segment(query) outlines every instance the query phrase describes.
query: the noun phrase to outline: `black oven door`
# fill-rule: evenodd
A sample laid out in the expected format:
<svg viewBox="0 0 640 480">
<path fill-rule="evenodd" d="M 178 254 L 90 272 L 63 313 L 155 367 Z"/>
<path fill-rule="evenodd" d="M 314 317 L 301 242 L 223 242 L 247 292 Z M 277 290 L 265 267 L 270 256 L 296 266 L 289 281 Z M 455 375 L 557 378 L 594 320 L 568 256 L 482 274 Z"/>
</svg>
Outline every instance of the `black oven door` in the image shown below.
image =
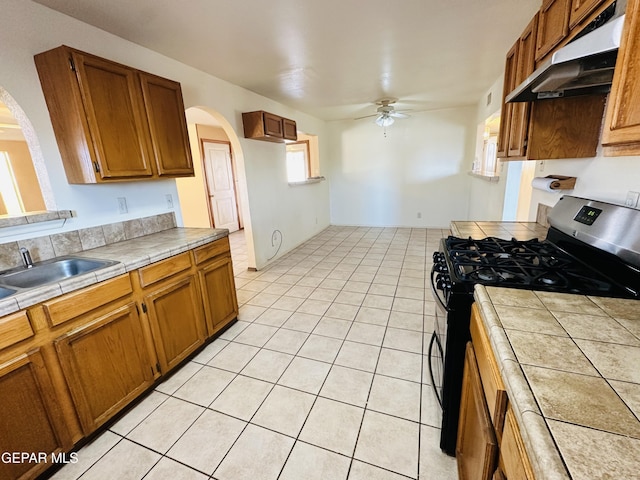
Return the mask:
<svg viewBox="0 0 640 480">
<path fill-rule="evenodd" d="M 442 407 L 442 393 L 444 377 L 444 365 L 447 331 L 447 315 L 448 311 L 444 291 L 438 287 L 436 279 L 437 274 L 435 264 L 431 274 L 431 289 L 436 303 L 435 313 L 434 330 L 430 340 L 428 352 L 428 364 L 431 383 L 440 407 Z"/>
</svg>

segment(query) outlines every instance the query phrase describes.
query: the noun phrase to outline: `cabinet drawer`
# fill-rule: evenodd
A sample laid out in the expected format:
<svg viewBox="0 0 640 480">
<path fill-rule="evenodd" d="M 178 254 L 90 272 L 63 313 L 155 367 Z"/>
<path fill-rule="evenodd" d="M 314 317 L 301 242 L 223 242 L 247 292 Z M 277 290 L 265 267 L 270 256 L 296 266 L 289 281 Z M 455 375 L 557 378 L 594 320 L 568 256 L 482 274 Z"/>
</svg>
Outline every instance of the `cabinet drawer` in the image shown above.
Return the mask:
<svg viewBox="0 0 640 480">
<path fill-rule="evenodd" d="M 196 266 L 219 255 L 226 253 L 230 253 L 230 246 L 228 236 L 205 245 L 194 250 L 194 255 Z"/>
<path fill-rule="evenodd" d="M 2 349 L 17 343 L 33 336 L 34 332 L 26 311 L 21 311 L 7 316 L 0 319 L 0 349 Z"/>
<path fill-rule="evenodd" d="M 171 257 L 167 259 L 142 268 L 138 270 L 138 273 L 141 287 L 144 288 L 166 278 L 181 272 L 187 270 L 191 267 L 191 263 L 189 253 L 185 252 L 176 256 Z"/>
<path fill-rule="evenodd" d="M 481 380 L 492 422 L 496 431 L 497 437 L 500 439 L 502 433 L 507 405 L 507 394 L 504 384 L 500 375 L 498 366 L 492 351 L 488 336 L 483 324 L 476 304 L 474 303 L 472 307 L 472 314 L 470 328 L 472 341 L 476 355 Z"/>
<path fill-rule="evenodd" d="M 108 280 L 87 288 L 65 295 L 44 303 L 43 308 L 46 316 L 51 326 L 56 326 L 86 313 L 92 310 L 132 293 L 131 283 L 128 275 L 123 275 L 112 279 Z"/>
</svg>

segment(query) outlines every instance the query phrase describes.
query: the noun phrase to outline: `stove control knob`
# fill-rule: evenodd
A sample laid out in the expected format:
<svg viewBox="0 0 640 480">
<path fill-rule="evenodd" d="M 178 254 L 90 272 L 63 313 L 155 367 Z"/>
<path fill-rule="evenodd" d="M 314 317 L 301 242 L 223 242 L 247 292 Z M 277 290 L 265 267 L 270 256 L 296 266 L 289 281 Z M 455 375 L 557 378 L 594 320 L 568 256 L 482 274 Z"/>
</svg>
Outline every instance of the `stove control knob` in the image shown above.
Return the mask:
<svg viewBox="0 0 640 480">
<path fill-rule="evenodd" d="M 440 263 L 436 265 L 435 264 L 434 268 L 436 272 L 440 272 L 445 273 L 448 271 L 446 264 L 447 263 Z"/>
<path fill-rule="evenodd" d="M 451 282 L 450 277 L 448 274 L 444 273 L 439 273 L 436 277 L 436 288 L 443 290 L 451 288 Z"/>
<path fill-rule="evenodd" d="M 436 264 L 437 263 L 441 262 L 442 256 L 443 258 L 443 253 L 438 251 L 435 251 L 433 254 L 433 260 Z"/>
</svg>

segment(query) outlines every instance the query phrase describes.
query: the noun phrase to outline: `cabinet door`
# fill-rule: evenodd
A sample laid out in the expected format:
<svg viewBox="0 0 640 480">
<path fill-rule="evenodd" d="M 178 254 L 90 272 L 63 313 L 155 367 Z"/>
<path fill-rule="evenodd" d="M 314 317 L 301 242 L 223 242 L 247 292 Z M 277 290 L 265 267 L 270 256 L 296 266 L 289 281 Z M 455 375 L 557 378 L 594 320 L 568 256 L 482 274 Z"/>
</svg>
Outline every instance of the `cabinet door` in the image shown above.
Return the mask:
<svg viewBox="0 0 640 480">
<path fill-rule="evenodd" d="M 534 480 L 535 478 L 532 468 L 527 455 L 523 441 L 521 437 L 513 411 L 510 408 L 507 412 L 505 424 L 504 433 L 500 447 L 500 462 L 501 468 L 504 472 L 503 478 L 510 480 Z"/>
<path fill-rule="evenodd" d="M 288 140 L 297 141 L 297 126 L 295 121 L 284 118 L 282 119 L 283 127 L 283 137 Z"/>
<path fill-rule="evenodd" d="M 264 112 L 263 116 L 264 128 L 264 133 L 271 136 L 283 138 L 284 136 L 282 118 L 276 115 Z"/>
<path fill-rule="evenodd" d="M 162 374 L 168 372 L 202 344 L 206 338 L 205 325 L 198 293 L 196 277 L 193 275 L 167 285 L 145 296 L 143 310 L 147 310 Z"/>
<path fill-rule="evenodd" d="M 238 312 L 238 307 L 231 259 L 228 255 L 213 261 L 203 268 L 198 272 L 205 311 L 209 336 L 224 328 L 228 323 L 237 318 Z"/>
<path fill-rule="evenodd" d="M 460 480 L 491 480 L 497 465 L 498 447 L 484 395 L 472 343 L 467 342 L 463 379 L 460 412 L 456 452 L 459 476 Z"/>
<path fill-rule="evenodd" d="M 142 103 L 139 83 L 136 71 L 115 63 L 89 55 L 84 55 L 78 52 L 71 52 L 76 71 L 92 142 L 98 164 L 96 173 L 103 179 L 152 176 L 152 172 L 147 120 Z"/>
<path fill-rule="evenodd" d="M 629 155 L 638 155 L 640 151 L 640 77 L 637 73 L 640 69 L 640 0 L 629 0 L 624 28 L 616 65 L 611 92 L 609 98 L 606 115 L 602 141 L 604 145 L 630 144 L 630 149 L 617 151 L 611 150 L 606 153 Z"/>
<path fill-rule="evenodd" d="M 136 305 L 132 302 L 95 319 L 89 323 L 55 340 L 54 343 L 85 434 L 89 434 L 105 422 L 151 385 L 154 379 L 154 374 Z"/>
<path fill-rule="evenodd" d="M 512 105 L 511 110 L 511 118 L 510 122 L 508 156 L 511 157 L 525 157 L 526 153 L 529 118 L 531 104 L 528 102 L 519 102 Z M 534 71 L 535 61 L 536 36 L 538 24 L 538 15 L 536 14 L 519 39 L 519 43 L 516 66 L 514 86 L 520 85 Z"/>
<path fill-rule="evenodd" d="M 570 30 L 574 28 L 600 5 L 604 3 L 605 0 L 572 0 L 570 16 L 569 25 Z"/>
<path fill-rule="evenodd" d="M 33 454 L 40 459 L 39 463 L 34 462 L 14 463 L 0 461 L 0 478 L 10 480 L 22 478 L 33 478 L 51 465 L 51 453 L 59 454 L 72 447 L 72 443 L 60 413 L 57 409 L 57 402 L 53 387 L 42 356 L 39 350 L 35 350 L 12 360 L 0 366 L 0 448 L 1 452 L 22 452 Z M 39 455 L 47 455 L 44 463 Z"/>
<path fill-rule="evenodd" d="M 509 142 L 513 104 L 511 103 L 504 103 L 504 98 L 517 86 L 516 82 L 517 62 L 519 43 L 519 39 L 509 51 L 506 58 L 504 86 L 503 91 L 503 101 L 501 115 L 501 120 L 498 141 L 498 147 L 497 158 L 508 158 Z"/>
<path fill-rule="evenodd" d="M 145 108 L 148 120 L 156 168 L 159 176 L 183 176 L 194 175 L 192 160 L 189 144 L 183 101 L 180 84 L 170 80 L 141 72 L 140 76 Z"/>
<path fill-rule="evenodd" d="M 540 60 L 558 45 L 569 33 L 569 14 L 571 6 L 571 0 L 545 0 L 543 3 L 539 13 L 539 21 L 536 46 L 536 61 Z"/>
</svg>

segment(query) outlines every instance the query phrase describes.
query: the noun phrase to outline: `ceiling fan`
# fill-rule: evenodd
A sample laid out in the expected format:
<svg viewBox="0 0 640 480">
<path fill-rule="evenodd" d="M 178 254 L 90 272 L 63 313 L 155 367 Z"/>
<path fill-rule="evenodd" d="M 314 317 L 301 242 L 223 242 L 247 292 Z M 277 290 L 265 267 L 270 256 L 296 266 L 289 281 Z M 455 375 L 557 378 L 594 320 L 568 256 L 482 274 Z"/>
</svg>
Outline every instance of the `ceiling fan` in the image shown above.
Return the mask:
<svg viewBox="0 0 640 480">
<path fill-rule="evenodd" d="M 384 98 L 375 102 L 375 104 L 380 106 L 377 109 L 377 113 L 356 118 L 355 120 L 372 117 L 376 117 L 375 122 L 378 126 L 385 127 L 392 125 L 396 118 L 407 118 L 410 116 L 402 112 L 396 111 L 393 105 L 397 100 L 393 98 Z"/>
</svg>

